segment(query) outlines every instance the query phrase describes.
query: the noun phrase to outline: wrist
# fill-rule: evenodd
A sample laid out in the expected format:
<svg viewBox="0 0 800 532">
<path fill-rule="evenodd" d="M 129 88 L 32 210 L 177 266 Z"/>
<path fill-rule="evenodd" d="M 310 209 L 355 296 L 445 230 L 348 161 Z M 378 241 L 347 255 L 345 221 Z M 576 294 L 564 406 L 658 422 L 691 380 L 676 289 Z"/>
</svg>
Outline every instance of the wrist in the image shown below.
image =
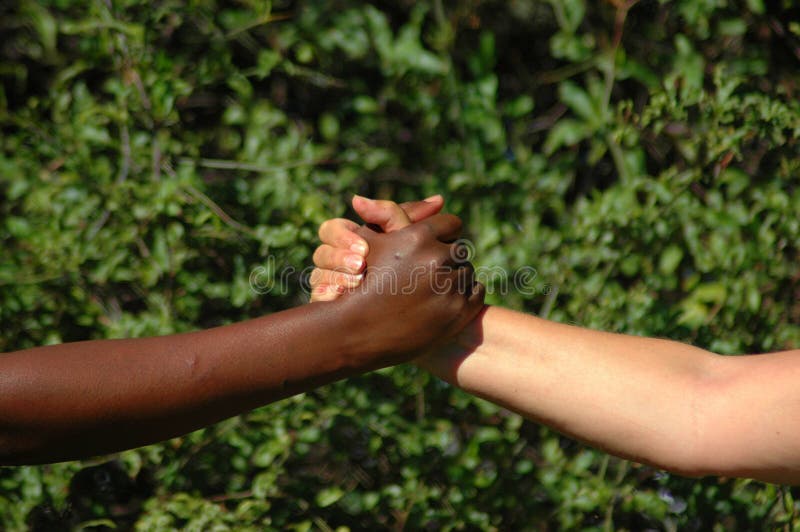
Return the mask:
<svg viewBox="0 0 800 532">
<path fill-rule="evenodd" d="M 369 319 L 370 313 L 357 298 L 345 296 L 334 301 L 317 303 L 329 307 L 332 314 L 336 316 L 332 337 L 336 339 L 338 359 L 343 371 L 353 374 L 363 373 L 390 365 L 384 362 L 388 358 L 390 351 L 386 346 L 381 334 Z"/>
</svg>

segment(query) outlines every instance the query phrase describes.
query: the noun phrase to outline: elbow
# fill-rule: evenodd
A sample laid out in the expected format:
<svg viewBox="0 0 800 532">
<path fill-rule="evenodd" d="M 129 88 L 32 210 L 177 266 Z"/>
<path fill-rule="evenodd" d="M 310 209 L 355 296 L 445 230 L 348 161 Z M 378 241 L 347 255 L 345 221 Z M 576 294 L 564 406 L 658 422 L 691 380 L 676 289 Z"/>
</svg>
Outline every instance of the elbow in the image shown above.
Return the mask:
<svg viewBox="0 0 800 532">
<path fill-rule="evenodd" d="M 719 370 L 717 355 L 709 355 L 705 360 L 695 366 L 682 392 L 684 396 L 683 407 L 677 410 L 677 414 L 670 438 L 663 439 L 666 446 L 661 448 L 653 465 L 674 474 L 690 478 L 699 478 L 715 475 L 724 475 L 718 448 L 719 435 L 716 428 L 717 404 L 724 395 L 724 381 Z"/>
<path fill-rule="evenodd" d="M 738 416 L 736 384 L 737 373 L 730 371 L 729 361 L 718 355 L 711 355 L 698 365 L 690 380 L 691 384 L 686 391 L 686 407 L 682 414 L 682 420 L 676 432 L 682 442 L 673 442 L 672 452 L 665 452 L 666 459 L 658 466 L 672 473 L 691 478 L 698 478 L 711 476 L 759 478 L 758 472 L 751 469 L 755 447 L 744 444 L 748 439 L 744 431 L 748 425 Z"/>
</svg>

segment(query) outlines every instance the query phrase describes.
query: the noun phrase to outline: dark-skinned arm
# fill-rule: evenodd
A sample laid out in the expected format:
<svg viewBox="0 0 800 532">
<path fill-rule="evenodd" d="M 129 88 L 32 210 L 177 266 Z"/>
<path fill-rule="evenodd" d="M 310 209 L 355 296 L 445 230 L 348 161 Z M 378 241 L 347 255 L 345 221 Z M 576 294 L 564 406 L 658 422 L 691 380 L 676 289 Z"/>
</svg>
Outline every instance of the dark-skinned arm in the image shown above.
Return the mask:
<svg viewBox="0 0 800 532">
<path fill-rule="evenodd" d="M 458 282 L 443 291 L 433 280 L 437 268 L 447 267 L 452 255 L 450 241 L 457 237 L 461 222 L 451 215 L 438 215 L 405 230 L 383 235 L 365 230 L 362 235 L 370 249 L 370 264 L 361 287 L 333 302 L 307 305 L 245 322 L 203 331 L 152 338 L 80 342 L 31 349 L 0 355 L 0 464 L 32 464 L 82 458 L 139 446 L 176 436 L 253 408 L 349 376 L 409 360 L 423 346 L 454 335 L 475 316 L 482 306 L 483 291 L 458 292 Z M 371 271 L 393 272 L 395 286 L 411 290 L 392 290 L 381 276 L 371 275 Z M 462 268 L 447 274 L 453 280 L 466 271 Z M 432 264 L 432 269 L 417 267 Z"/>
</svg>

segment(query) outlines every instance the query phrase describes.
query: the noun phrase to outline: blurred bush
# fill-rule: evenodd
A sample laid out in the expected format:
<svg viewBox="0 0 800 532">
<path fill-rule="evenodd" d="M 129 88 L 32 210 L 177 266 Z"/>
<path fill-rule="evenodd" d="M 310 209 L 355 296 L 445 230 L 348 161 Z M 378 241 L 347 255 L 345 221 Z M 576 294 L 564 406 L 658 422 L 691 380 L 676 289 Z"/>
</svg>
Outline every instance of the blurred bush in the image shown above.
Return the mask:
<svg viewBox="0 0 800 532">
<path fill-rule="evenodd" d="M 305 302 L 300 281 L 322 219 L 343 215 L 352 192 L 404 200 L 440 192 L 469 225 L 480 265 L 527 271 L 515 289 L 494 278 L 491 302 L 586 326 L 683 340 L 727 354 L 800 347 L 800 216 L 800 10 L 789 0 L 637 1 L 537 0 L 426 2 L 142 0 L 20 0 L 0 5 L 0 316 L 0 351 L 89 338 L 153 335 L 229 323 Z M 797 490 L 745 481 L 682 479 L 594 452 L 406 366 L 325 387 L 174 440 L 99 461 L 0 469 L 0 529 L 136 528 L 140 530 L 527 529 L 799 530 Z M 259 283 L 273 288 L 265 295 L 250 288 L 249 274 L 260 266 Z M 290 266 L 289 284 L 279 282 Z"/>
</svg>

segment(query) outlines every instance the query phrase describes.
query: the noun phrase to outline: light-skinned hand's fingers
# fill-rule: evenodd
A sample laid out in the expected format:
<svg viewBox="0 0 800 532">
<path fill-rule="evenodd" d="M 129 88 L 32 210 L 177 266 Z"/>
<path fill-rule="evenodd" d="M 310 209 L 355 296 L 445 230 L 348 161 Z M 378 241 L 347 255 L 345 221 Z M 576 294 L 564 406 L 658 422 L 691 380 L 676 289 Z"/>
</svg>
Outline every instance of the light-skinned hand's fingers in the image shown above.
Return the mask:
<svg viewBox="0 0 800 532">
<path fill-rule="evenodd" d="M 311 292 L 311 303 L 317 302 L 333 301 L 346 291 L 346 287 L 329 284 L 322 284 L 313 288 Z"/>
<path fill-rule="evenodd" d="M 319 237 L 322 242 L 335 248 L 351 251 L 365 258 L 368 252 L 368 246 L 366 241 L 354 232 L 359 228 L 359 224 L 343 218 L 328 219 L 320 225 L 319 232 Z"/>
<path fill-rule="evenodd" d="M 352 199 L 352 204 L 355 211 L 366 223 L 378 225 L 385 232 L 389 232 L 404 228 L 412 223 L 410 219 L 403 210 L 397 203 L 386 200 L 375 200 L 356 195 Z"/>
<path fill-rule="evenodd" d="M 309 281 L 313 291 L 319 286 L 328 285 L 332 285 L 344 288 L 353 288 L 360 285 L 363 275 L 354 275 L 334 270 L 328 269 L 315 268 L 310 275 Z"/>
<path fill-rule="evenodd" d="M 444 198 L 440 195 L 435 195 L 420 201 L 405 202 L 399 205 L 406 214 L 412 223 L 416 223 L 440 212 L 444 205 Z"/>
<path fill-rule="evenodd" d="M 462 227 L 462 221 L 456 216 L 449 214 L 437 214 L 419 223 L 426 224 L 430 227 L 434 234 L 440 241 L 447 242 L 451 242 L 455 240 L 460 236 Z"/>
<path fill-rule="evenodd" d="M 323 244 L 315 249 L 313 256 L 314 265 L 318 268 L 353 274 L 358 274 L 362 272 L 365 266 L 365 261 L 364 257 L 347 249 L 337 248 L 331 245 Z"/>
</svg>

